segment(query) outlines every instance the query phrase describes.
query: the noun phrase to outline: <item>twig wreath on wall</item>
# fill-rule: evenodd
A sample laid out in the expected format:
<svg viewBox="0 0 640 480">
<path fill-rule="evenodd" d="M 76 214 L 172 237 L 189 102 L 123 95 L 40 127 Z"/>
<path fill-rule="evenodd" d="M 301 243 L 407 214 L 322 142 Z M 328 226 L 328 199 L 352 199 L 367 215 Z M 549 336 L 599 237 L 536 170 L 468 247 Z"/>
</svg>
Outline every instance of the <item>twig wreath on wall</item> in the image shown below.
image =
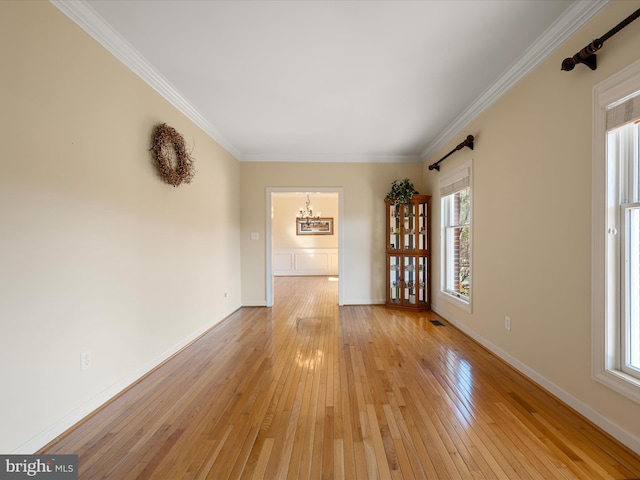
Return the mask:
<svg viewBox="0 0 640 480">
<path fill-rule="evenodd" d="M 182 183 L 190 183 L 194 177 L 193 160 L 187 150 L 183 137 L 173 128 L 164 123 L 155 126 L 153 138 L 152 150 L 156 166 L 161 177 L 165 182 L 176 187 Z"/>
</svg>

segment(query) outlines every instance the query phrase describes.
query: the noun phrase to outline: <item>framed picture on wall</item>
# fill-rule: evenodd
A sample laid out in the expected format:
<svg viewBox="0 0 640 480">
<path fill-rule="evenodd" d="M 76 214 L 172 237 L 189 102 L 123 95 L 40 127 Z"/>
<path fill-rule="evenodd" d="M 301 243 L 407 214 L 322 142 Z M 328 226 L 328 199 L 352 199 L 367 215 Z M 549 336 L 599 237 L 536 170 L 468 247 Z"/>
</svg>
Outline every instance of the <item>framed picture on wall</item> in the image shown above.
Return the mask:
<svg viewBox="0 0 640 480">
<path fill-rule="evenodd" d="M 333 218 L 321 218 L 316 220 L 296 219 L 296 231 L 297 235 L 333 235 Z"/>
</svg>

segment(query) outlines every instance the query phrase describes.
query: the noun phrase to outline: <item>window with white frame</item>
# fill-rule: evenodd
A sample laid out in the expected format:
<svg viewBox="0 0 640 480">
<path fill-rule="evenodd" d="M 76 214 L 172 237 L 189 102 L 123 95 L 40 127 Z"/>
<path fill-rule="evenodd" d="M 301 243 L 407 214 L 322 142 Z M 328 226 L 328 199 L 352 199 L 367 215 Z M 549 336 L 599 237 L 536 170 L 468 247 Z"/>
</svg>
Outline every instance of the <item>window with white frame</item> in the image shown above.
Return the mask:
<svg viewBox="0 0 640 480">
<path fill-rule="evenodd" d="M 441 271 L 440 290 L 446 299 L 459 302 L 468 309 L 470 308 L 471 290 L 471 235 L 472 223 L 471 208 L 472 204 L 471 185 L 471 163 L 469 162 L 461 168 L 444 177 L 440 182 L 441 216 Z"/>
<path fill-rule="evenodd" d="M 640 61 L 594 88 L 593 227 L 593 328 L 594 346 L 593 371 L 596 379 L 635 400 L 640 402 L 640 147 Z"/>
</svg>

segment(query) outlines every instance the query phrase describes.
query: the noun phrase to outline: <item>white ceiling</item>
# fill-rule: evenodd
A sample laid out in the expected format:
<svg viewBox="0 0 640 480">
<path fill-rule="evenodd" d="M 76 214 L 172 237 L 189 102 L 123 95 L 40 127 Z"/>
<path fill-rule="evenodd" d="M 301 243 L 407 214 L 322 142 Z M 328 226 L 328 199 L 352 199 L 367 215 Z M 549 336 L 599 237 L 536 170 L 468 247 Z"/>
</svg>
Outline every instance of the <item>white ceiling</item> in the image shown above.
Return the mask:
<svg viewBox="0 0 640 480">
<path fill-rule="evenodd" d="M 78 2 L 51 1 L 241 160 L 324 161 L 421 161 L 455 134 L 599 10 L 606 2 L 558 0 L 298 1 L 143 1 L 85 0 Z"/>
</svg>

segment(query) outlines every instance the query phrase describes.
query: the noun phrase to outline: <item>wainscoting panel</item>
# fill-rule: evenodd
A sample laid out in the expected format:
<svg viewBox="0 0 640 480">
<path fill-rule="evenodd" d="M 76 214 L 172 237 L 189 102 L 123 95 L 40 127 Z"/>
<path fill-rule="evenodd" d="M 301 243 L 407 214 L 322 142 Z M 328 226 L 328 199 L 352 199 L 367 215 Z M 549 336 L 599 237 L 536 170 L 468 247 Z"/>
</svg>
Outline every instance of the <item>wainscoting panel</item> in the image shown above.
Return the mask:
<svg viewBox="0 0 640 480">
<path fill-rule="evenodd" d="M 273 271 L 275 276 L 292 276 L 315 275 L 338 275 L 338 249 L 308 248 L 298 249 L 274 250 L 273 257 Z"/>
</svg>

